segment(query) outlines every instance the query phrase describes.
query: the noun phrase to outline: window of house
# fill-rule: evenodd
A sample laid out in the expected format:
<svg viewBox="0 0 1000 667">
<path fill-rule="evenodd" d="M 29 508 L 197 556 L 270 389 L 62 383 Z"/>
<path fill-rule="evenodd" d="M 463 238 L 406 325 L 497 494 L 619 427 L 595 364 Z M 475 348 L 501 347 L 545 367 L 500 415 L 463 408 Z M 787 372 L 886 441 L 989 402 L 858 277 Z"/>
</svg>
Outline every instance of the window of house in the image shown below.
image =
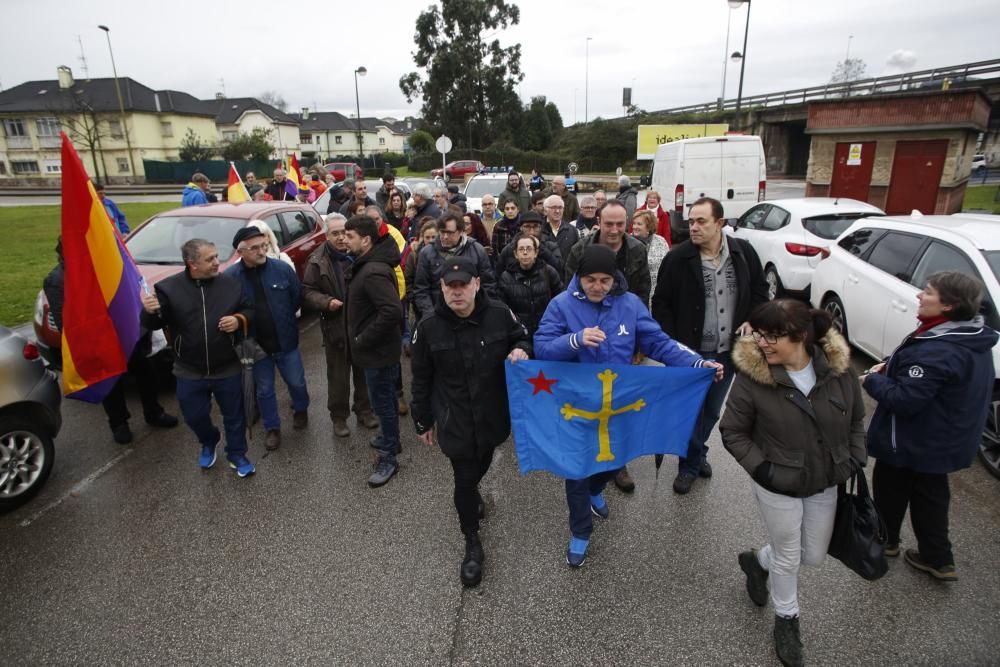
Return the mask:
<svg viewBox="0 0 1000 667">
<path fill-rule="evenodd" d="M 3 123 L 6 136 L 9 137 L 22 137 L 27 136 L 23 121 L 20 119 L 4 119 Z"/>
<path fill-rule="evenodd" d="M 379 144 L 381 145 L 385 145 L 385 138 L 383 137 L 379 137 Z"/>
<path fill-rule="evenodd" d="M 45 160 L 44 165 L 45 173 L 50 174 L 56 174 L 61 173 L 61 160 Z"/>
<path fill-rule="evenodd" d="M 318 135 L 316 135 L 315 139 L 315 143 L 318 145 L 322 144 L 321 143 L 321 137 Z"/>
<path fill-rule="evenodd" d="M 129 172 L 129 163 L 127 158 L 117 158 L 117 162 L 118 168 L 119 173 L 125 173 Z"/>
<path fill-rule="evenodd" d="M 312 143 L 312 135 L 310 134 L 302 134 L 301 133 L 300 138 L 301 143 Z"/>
<path fill-rule="evenodd" d="M 60 123 L 58 119 L 53 117 L 49 117 L 45 118 L 40 118 L 36 119 L 36 128 L 38 137 L 58 137 L 61 129 Z"/>
<path fill-rule="evenodd" d="M 236 139 L 238 134 L 237 131 L 223 131 L 222 136 L 224 141 L 231 141 Z"/>
<path fill-rule="evenodd" d="M 14 174 L 35 174 L 39 173 L 39 166 L 37 161 L 11 161 L 12 170 Z"/>
<path fill-rule="evenodd" d="M 109 133 L 112 138 L 118 139 L 123 138 L 123 134 L 121 122 L 118 120 L 109 120 Z"/>
<path fill-rule="evenodd" d="M 335 144 L 339 144 L 338 145 L 342 144 L 342 136 L 340 135 L 336 135 L 335 138 Z"/>
<path fill-rule="evenodd" d="M 6 175 L 7 173 L 6 163 L 2 161 L 0 161 L 0 175 Z"/>
<path fill-rule="evenodd" d="M 172 137 L 173 135 L 172 122 L 166 121 L 161 121 L 161 133 L 163 137 Z"/>
</svg>

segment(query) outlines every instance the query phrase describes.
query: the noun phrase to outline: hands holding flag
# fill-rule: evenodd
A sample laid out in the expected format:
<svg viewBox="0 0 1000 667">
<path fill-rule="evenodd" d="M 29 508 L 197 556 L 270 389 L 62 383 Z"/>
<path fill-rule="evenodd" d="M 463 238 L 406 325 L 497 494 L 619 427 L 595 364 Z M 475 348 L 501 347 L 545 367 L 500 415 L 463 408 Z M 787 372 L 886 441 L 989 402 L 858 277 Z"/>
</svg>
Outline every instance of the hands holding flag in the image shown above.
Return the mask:
<svg viewBox="0 0 1000 667">
<path fill-rule="evenodd" d="M 596 326 L 584 328 L 581 332 L 579 337 L 582 344 L 589 347 L 597 347 L 607 339 L 607 336 L 601 328 Z M 706 360 L 701 367 L 714 369 L 715 373 L 714 378 L 714 382 L 720 382 L 724 377 L 724 367 L 721 363 L 714 361 Z"/>
</svg>

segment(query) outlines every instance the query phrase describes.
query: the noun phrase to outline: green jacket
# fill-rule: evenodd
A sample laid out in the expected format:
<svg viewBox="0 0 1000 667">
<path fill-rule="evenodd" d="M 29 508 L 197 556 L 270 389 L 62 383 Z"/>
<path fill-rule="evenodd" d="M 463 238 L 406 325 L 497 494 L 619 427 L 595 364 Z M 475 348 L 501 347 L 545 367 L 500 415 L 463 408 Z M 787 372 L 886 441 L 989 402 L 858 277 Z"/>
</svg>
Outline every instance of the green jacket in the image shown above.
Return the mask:
<svg viewBox="0 0 1000 667">
<path fill-rule="evenodd" d="M 520 213 L 524 213 L 530 210 L 530 204 L 531 194 L 527 187 L 522 183 L 517 191 L 511 190 L 509 186 L 500 194 L 497 200 L 497 211 L 502 215 L 506 201 L 513 200 L 518 204 Z"/>
</svg>

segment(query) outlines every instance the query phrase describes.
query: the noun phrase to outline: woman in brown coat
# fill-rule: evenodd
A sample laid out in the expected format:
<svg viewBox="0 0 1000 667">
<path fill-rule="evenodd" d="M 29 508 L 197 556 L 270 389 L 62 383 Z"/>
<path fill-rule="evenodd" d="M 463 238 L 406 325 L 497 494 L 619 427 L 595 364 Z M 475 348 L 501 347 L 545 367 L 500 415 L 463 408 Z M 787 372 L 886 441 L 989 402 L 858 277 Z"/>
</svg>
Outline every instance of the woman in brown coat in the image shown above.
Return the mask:
<svg viewBox="0 0 1000 667">
<path fill-rule="evenodd" d="M 770 595 L 775 611 L 774 641 L 777 654 L 783 665 L 802 665 L 802 644 L 799 636 L 797 582 L 800 564 L 819 566 L 825 559 L 834 523 L 838 484 L 848 479 L 856 467 L 865 463 L 864 407 L 858 380 L 850 368 L 850 352 L 845 339 L 831 327 L 830 317 L 823 311 L 809 309 L 805 304 L 785 298 L 758 305 L 749 317 L 753 335 L 739 340 L 732 351 L 737 373 L 720 426 L 724 446 L 752 476 L 754 492 L 770 541 L 760 549 L 741 552 L 738 560 L 747 577 L 747 589 L 752 602 L 763 607 L 768 600 L 767 579 L 771 579 Z"/>
</svg>

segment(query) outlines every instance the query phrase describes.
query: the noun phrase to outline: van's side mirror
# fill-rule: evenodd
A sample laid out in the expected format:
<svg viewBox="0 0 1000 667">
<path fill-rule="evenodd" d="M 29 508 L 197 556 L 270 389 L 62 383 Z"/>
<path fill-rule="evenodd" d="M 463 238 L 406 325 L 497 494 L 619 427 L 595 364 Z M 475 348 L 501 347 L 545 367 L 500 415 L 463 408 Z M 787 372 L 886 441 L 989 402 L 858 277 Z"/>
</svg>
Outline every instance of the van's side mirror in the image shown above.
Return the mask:
<svg viewBox="0 0 1000 667">
<path fill-rule="evenodd" d="M 646 188 L 650 186 L 650 179 L 648 175 L 644 175 L 639 178 L 640 187 Z"/>
</svg>

